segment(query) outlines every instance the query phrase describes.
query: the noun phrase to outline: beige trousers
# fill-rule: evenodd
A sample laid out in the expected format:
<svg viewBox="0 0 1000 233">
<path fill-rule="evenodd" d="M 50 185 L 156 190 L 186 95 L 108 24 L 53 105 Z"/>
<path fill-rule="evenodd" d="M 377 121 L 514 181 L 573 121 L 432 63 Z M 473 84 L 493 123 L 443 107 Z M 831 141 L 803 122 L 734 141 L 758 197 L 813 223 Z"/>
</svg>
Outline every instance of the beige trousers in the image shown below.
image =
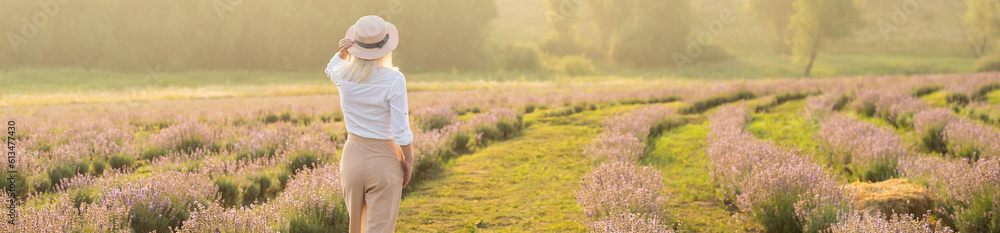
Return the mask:
<svg viewBox="0 0 1000 233">
<path fill-rule="evenodd" d="M 355 233 L 361 232 L 375 233 L 394 232 L 401 197 L 403 177 L 403 172 L 400 161 L 403 157 L 402 152 L 393 140 L 385 140 L 364 138 L 350 133 L 344 147 L 340 163 L 341 181 L 345 200 L 350 216 L 350 232 Z"/>
</svg>

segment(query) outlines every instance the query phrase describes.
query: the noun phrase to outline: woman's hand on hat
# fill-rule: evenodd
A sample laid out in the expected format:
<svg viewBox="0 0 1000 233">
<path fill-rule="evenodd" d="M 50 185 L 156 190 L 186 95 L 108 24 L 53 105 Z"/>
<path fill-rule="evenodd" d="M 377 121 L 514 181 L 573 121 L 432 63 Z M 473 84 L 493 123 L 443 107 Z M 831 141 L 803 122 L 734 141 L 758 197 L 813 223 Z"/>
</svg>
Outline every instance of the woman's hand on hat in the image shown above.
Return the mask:
<svg viewBox="0 0 1000 233">
<path fill-rule="evenodd" d="M 350 54 L 348 50 L 350 47 L 354 45 L 354 41 L 346 38 L 339 41 L 339 43 L 340 55 L 341 59 L 346 59 L 349 54 L 350 56 Z"/>
</svg>

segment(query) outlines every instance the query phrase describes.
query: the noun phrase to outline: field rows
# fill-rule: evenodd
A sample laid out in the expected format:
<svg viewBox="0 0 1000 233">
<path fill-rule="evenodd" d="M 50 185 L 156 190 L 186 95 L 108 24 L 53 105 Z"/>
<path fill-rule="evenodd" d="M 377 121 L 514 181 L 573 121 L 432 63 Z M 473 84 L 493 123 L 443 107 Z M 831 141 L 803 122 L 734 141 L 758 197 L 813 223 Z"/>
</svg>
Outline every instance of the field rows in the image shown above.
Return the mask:
<svg viewBox="0 0 1000 233">
<path fill-rule="evenodd" d="M 1000 82 L 996 74 L 956 76 L 930 76 L 724 82 L 637 82 L 549 86 L 493 87 L 475 90 L 411 92 L 417 163 L 414 183 L 405 190 L 397 230 L 425 232 L 484 231 L 680 231 L 689 232 L 774 231 L 791 232 L 828 230 L 850 232 L 867 227 L 946 227 L 964 232 L 992 232 L 999 220 L 986 213 L 996 212 L 998 157 L 1000 94 L 989 85 Z M 338 105 L 335 96 L 300 96 L 165 101 L 121 104 L 92 104 L 3 107 L 18 124 L 14 151 L 18 155 L 17 170 L 18 225 L 0 224 L 5 231 L 135 231 L 270 231 L 321 232 L 345 229 L 346 215 L 340 195 L 337 160 L 345 133 Z M 848 191 L 855 181 L 879 182 L 899 178 L 924 190 L 937 208 L 914 212 L 886 220 L 860 203 Z"/>
</svg>

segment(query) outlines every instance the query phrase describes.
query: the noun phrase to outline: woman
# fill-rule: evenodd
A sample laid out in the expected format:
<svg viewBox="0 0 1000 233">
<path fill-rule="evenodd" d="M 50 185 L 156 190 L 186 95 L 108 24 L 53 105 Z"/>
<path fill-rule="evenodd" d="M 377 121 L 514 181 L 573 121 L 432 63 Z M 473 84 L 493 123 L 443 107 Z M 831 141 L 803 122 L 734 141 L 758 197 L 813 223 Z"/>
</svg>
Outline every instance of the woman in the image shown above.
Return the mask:
<svg viewBox="0 0 1000 233">
<path fill-rule="evenodd" d="M 408 184 L 412 167 L 412 153 L 409 144 L 414 140 L 409 125 L 405 78 L 391 63 L 391 53 L 399 43 L 397 27 L 376 16 L 364 16 L 348 29 L 345 38 L 339 42 L 340 51 L 333 57 L 325 71 L 338 88 L 346 127 L 349 133 L 340 162 L 341 181 L 350 218 L 350 232 L 390 232 L 394 230 L 403 187 Z"/>
</svg>

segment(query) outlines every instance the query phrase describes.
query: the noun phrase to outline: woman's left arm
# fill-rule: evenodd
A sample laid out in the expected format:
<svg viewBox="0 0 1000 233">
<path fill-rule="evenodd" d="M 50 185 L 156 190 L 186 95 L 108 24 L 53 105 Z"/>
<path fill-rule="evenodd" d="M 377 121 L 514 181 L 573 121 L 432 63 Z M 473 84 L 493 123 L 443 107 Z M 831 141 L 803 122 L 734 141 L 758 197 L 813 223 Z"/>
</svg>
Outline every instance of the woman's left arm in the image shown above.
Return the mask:
<svg viewBox="0 0 1000 233">
<path fill-rule="evenodd" d="M 413 140 L 413 136 L 410 128 L 408 110 L 408 104 L 405 78 L 401 75 L 394 81 L 387 99 L 389 107 L 391 120 L 392 130 L 395 142 L 399 145 L 409 145 Z"/>
<path fill-rule="evenodd" d="M 388 100 L 394 140 L 402 151 L 403 157 L 401 160 L 401 165 L 404 172 L 404 179 L 403 186 L 405 187 L 409 182 L 412 169 L 413 158 L 411 146 L 410 146 L 414 139 L 409 125 L 408 104 L 406 88 L 405 77 L 401 76 L 393 83 L 387 100 Z"/>
<path fill-rule="evenodd" d="M 404 157 L 401 163 L 402 168 L 404 173 L 403 187 L 406 187 L 411 179 L 413 164 L 413 158 L 411 145 L 401 145 L 400 148 Z"/>
</svg>

